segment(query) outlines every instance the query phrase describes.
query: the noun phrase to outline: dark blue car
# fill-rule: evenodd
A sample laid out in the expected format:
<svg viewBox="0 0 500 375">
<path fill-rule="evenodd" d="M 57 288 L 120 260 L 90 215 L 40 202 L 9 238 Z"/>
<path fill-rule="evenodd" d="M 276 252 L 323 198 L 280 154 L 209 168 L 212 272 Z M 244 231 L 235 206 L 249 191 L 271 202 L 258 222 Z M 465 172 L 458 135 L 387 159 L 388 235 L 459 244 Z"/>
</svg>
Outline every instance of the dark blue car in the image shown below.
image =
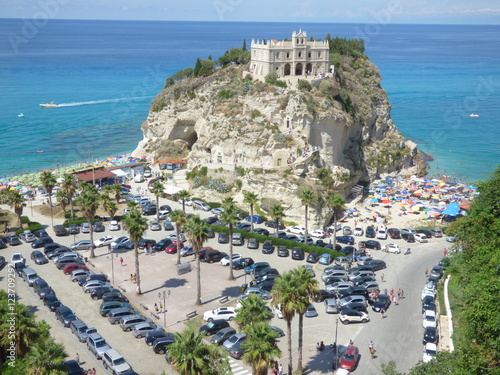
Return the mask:
<svg viewBox="0 0 500 375">
<path fill-rule="evenodd" d="M 251 217 L 252 216 L 248 216 L 244 219 L 247 221 L 255 223 L 260 224 L 264 222 L 262 217 L 259 215 L 254 215 Z"/>
<path fill-rule="evenodd" d="M 336 238 L 336 239 L 338 243 L 341 243 L 349 245 L 354 245 L 355 241 L 353 236 L 340 236 Z"/>
</svg>

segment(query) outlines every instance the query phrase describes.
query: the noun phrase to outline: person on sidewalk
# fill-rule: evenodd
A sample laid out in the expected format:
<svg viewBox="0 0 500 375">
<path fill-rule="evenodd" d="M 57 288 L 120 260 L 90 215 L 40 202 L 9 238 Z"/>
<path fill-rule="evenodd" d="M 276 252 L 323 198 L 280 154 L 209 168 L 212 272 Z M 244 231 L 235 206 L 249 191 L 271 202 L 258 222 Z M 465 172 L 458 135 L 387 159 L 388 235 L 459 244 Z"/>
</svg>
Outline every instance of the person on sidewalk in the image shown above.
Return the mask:
<svg viewBox="0 0 500 375">
<path fill-rule="evenodd" d="M 120 257 L 120 263 L 123 268 L 123 263 L 124 261 L 122 257 Z"/>
<path fill-rule="evenodd" d="M 372 341 L 370 341 L 369 344 L 369 349 L 371 356 L 372 360 L 373 359 L 375 358 L 375 354 L 376 350 L 375 351 L 374 345 Z"/>
</svg>

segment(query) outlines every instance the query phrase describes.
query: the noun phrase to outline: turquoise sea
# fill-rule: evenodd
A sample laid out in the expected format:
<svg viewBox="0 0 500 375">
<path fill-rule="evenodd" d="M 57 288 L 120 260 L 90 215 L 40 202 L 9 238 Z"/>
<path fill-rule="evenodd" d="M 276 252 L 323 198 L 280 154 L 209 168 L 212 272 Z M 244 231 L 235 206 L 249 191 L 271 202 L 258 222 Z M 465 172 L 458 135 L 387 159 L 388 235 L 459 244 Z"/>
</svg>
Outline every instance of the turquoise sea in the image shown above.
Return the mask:
<svg viewBox="0 0 500 375">
<path fill-rule="evenodd" d="M 187 66 L 193 66 L 197 57 L 205 58 L 210 55 L 215 59 L 232 47 L 241 46 L 245 38 L 249 47 L 251 39 L 288 39 L 294 30 L 305 29 L 310 37 L 324 38 L 328 32 L 333 36 L 364 38 L 366 45 L 366 53 L 379 68 L 393 108 L 392 118 L 404 135 L 418 143 L 421 149 L 434 157 L 433 173 L 439 172 L 470 182 L 486 178 L 500 163 L 499 141 L 500 137 L 500 26 L 421 25 L 373 24 L 179 22 L 99 21 L 51 20 L 36 25 L 30 20 L 0 19 L 0 118 L 2 154 L 0 176 L 38 170 L 76 162 L 131 152 L 142 137 L 141 124 L 147 116 L 151 99 L 162 89 L 166 77 Z M 64 106 L 58 108 L 41 108 L 39 104 L 52 101 Z M 470 117 L 470 113 L 477 113 L 480 117 Z"/>
</svg>

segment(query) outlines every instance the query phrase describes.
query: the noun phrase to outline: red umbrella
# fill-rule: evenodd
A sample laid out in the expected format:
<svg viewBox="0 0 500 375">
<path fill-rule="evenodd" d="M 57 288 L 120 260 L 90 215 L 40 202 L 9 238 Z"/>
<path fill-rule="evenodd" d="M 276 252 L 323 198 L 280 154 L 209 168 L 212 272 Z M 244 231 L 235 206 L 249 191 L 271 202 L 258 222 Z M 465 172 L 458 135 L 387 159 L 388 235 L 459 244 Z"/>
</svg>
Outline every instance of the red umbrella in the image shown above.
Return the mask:
<svg viewBox="0 0 500 375">
<path fill-rule="evenodd" d="M 385 204 L 390 204 L 391 203 L 390 200 L 383 200 L 382 203 Z"/>
</svg>

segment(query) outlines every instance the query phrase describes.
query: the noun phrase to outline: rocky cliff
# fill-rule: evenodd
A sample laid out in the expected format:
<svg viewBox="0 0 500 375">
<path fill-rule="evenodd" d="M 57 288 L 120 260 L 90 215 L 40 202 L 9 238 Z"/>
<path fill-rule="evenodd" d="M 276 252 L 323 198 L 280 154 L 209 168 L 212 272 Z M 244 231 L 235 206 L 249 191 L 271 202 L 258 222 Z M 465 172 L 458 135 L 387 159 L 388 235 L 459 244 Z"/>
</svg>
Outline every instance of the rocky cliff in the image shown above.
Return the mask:
<svg viewBox="0 0 500 375">
<path fill-rule="evenodd" d="M 404 139 L 390 118 L 390 105 L 387 95 L 380 85 L 381 78 L 377 68 L 366 58 L 355 59 L 345 57 L 333 75 L 324 79 L 298 81 L 286 80 L 287 88 L 254 80 L 240 65 L 218 70 L 208 77 L 190 78 L 165 87 L 153 101 L 149 116 L 142 126 L 144 136 L 134 153 L 147 155 L 152 160 L 163 160 L 183 154 L 188 156 L 190 168 L 208 166 L 210 180 L 220 181 L 222 187 L 215 188 L 221 194 L 233 188 L 233 194 L 246 190 L 252 190 L 261 196 L 277 199 L 290 208 L 286 216 L 302 224 L 303 209 L 296 191 L 306 185 L 314 188 L 319 195 L 332 189 L 346 193 L 355 183 L 374 180 L 382 173 L 389 173 L 411 165 L 417 152 L 416 145 Z M 312 213 L 314 223 L 321 226 L 329 217 L 319 199 Z M 196 181 L 195 188 L 207 182 Z"/>
</svg>

